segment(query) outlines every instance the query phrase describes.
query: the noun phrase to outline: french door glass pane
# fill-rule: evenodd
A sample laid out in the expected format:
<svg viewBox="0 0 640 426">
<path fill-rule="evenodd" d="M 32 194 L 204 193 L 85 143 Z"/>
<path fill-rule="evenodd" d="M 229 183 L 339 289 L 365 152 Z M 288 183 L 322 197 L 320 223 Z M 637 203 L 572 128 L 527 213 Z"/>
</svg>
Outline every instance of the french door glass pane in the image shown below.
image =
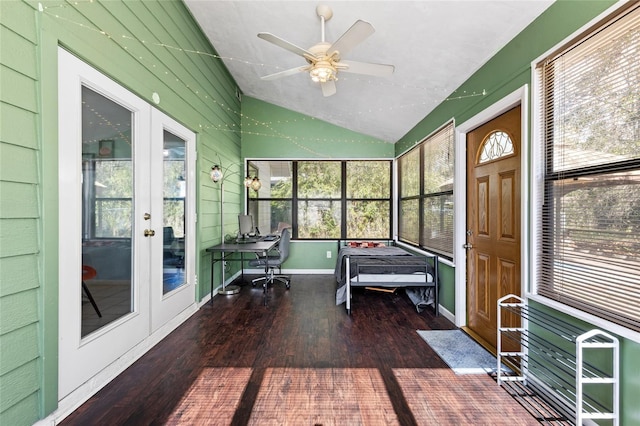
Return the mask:
<svg viewBox="0 0 640 426">
<path fill-rule="evenodd" d="M 82 320 L 81 335 L 84 336 L 131 312 L 133 307 L 132 274 L 133 173 L 132 152 L 133 148 L 132 123 L 132 111 L 88 88 L 82 87 L 82 267 L 79 290 L 82 294 Z"/>
<path fill-rule="evenodd" d="M 165 130 L 164 134 L 163 153 L 164 157 L 163 168 L 164 183 L 163 190 L 163 295 L 187 283 L 184 272 L 185 260 L 185 225 L 186 171 L 186 158 L 185 154 L 186 142 L 177 136 Z"/>
</svg>

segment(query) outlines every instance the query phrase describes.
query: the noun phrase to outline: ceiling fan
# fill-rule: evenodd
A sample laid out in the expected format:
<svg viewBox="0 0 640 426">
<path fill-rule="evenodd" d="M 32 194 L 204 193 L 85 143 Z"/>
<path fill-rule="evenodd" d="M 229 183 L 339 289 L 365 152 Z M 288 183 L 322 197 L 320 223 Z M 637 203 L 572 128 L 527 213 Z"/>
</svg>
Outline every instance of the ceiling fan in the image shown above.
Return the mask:
<svg viewBox="0 0 640 426">
<path fill-rule="evenodd" d="M 333 44 L 325 41 L 325 24 L 333 15 L 332 9 L 324 4 L 316 7 L 316 12 L 321 20 L 321 41 L 308 49 L 304 49 L 270 33 L 258 33 L 258 37 L 305 58 L 308 64 L 261 77 L 262 80 L 272 80 L 303 72 L 309 72 L 312 81 L 320 83 L 323 95 L 330 96 L 336 93 L 336 82 L 338 72 L 352 73 L 384 77 L 390 76 L 394 71 L 394 65 L 369 63 L 343 60 L 342 57 L 376 31 L 371 24 L 362 20 L 358 20 Z"/>
</svg>

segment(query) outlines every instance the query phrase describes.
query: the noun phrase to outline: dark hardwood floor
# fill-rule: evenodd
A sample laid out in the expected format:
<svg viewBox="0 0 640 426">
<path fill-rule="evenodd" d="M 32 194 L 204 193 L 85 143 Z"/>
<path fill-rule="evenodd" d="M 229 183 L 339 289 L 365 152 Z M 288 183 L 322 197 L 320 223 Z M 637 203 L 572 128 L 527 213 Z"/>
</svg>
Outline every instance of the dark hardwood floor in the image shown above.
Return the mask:
<svg viewBox="0 0 640 426">
<path fill-rule="evenodd" d="M 331 275 L 294 275 L 290 291 L 278 284 L 268 290 L 266 304 L 262 290 L 243 283 L 239 295 L 217 296 L 171 334 L 64 420 L 62 425 L 230 424 L 234 425 L 255 424 L 327 425 L 332 424 L 399 424 L 403 425 L 434 424 L 540 424 L 537 419 L 487 375 L 456 376 L 415 331 L 421 329 L 451 329 L 455 326 L 443 317 L 435 317 L 430 309 L 419 314 L 401 289 L 395 294 L 361 290 L 353 294 L 352 315 L 346 315 L 344 305 L 335 306 L 335 281 Z"/>
</svg>

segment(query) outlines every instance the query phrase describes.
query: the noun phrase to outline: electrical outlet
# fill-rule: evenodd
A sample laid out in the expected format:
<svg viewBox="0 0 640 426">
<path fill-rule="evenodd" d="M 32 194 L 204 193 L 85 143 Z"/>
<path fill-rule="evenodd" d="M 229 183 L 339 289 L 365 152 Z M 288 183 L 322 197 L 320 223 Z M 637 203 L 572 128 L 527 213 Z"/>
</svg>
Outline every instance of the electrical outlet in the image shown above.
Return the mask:
<svg viewBox="0 0 640 426">
<path fill-rule="evenodd" d="M 326 254 L 326 256 L 329 260 L 332 256 L 332 252 L 331 251 L 327 251 Z"/>
</svg>

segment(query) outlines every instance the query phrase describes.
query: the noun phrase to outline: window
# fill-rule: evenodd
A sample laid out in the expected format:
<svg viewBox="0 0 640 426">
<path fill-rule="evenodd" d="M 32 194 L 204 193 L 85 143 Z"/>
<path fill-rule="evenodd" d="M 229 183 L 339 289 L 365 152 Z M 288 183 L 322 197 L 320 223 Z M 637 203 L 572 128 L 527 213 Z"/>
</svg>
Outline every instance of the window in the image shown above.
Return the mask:
<svg viewBox="0 0 640 426">
<path fill-rule="evenodd" d="M 93 203 L 89 202 L 84 208 L 88 210 L 83 220 L 86 239 L 97 238 L 131 238 L 132 198 L 132 166 L 130 160 L 101 159 L 83 160 L 84 186 L 92 191 L 95 197 Z M 95 179 L 88 179 L 88 175 L 94 175 Z M 89 184 L 95 181 L 94 185 Z"/>
<path fill-rule="evenodd" d="M 389 239 L 391 235 L 391 160 L 361 160 L 345 161 L 337 160 L 307 161 L 249 161 L 249 167 L 261 180 L 263 186 L 258 193 L 249 190 L 248 210 L 258 221 L 258 227 L 262 233 L 271 233 L 280 231 L 283 227 L 292 227 L 292 237 L 299 239 Z"/>
<path fill-rule="evenodd" d="M 301 161 L 296 163 L 297 213 L 297 230 L 296 237 L 306 239 L 339 239 L 341 235 L 342 201 L 341 186 L 342 188 L 341 169 L 342 162 L 338 161 Z"/>
<path fill-rule="evenodd" d="M 392 215 L 390 198 L 391 194 L 391 161 L 350 161 L 345 163 L 346 171 L 346 239 L 385 239 L 391 236 L 391 219 Z"/>
<path fill-rule="evenodd" d="M 636 331 L 640 331 L 640 312 L 636 306 L 640 296 L 640 237 L 640 106 L 640 7 L 635 3 L 574 43 L 542 61 L 535 70 L 539 85 L 540 133 L 544 139 L 542 158 L 544 174 L 538 183 L 542 207 L 540 214 L 537 268 L 539 294 Z"/>
<path fill-rule="evenodd" d="M 249 163 L 250 176 L 259 176 L 262 186 L 258 192 L 249 189 L 248 212 L 253 216 L 255 224 L 262 234 L 270 234 L 278 232 L 287 227 L 291 227 L 293 223 L 293 161 L 254 161 Z"/>
<path fill-rule="evenodd" d="M 453 123 L 449 123 L 402 156 L 398 160 L 400 198 L 398 207 L 399 215 L 399 240 L 450 257 L 453 253 L 453 188 L 454 166 L 454 148 Z"/>
<path fill-rule="evenodd" d="M 398 163 L 400 201 L 399 212 L 399 240 L 417 245 L 420 243 L 420 191 L 421 172 L 420 169 L 420 145 L 399 158 Z"/>
</svg>

